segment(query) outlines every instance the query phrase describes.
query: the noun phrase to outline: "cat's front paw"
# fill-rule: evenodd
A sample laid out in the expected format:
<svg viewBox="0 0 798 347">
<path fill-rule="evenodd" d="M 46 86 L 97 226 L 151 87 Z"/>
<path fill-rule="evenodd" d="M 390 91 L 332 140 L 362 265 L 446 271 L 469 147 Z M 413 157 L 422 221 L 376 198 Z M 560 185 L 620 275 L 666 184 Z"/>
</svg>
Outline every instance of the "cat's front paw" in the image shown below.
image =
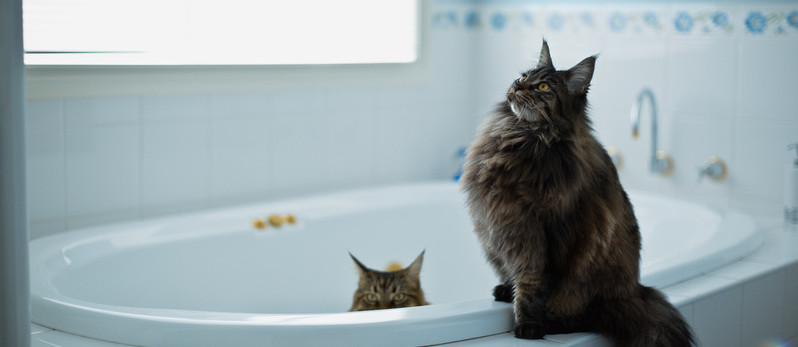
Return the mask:
<svg viewBox="0 0 798 347">
<path fill-rule="evenodd" d="M 505 284 L 500 284 L 493 288 L 493 294 L 495 301 L 499 301 L 508 302 L 508 303 L 513 302 L 513 298 L 514 294 L 513 287 L 507 283 L 503 283 Z"/>
<path fill-rule="evenodd" d="M 516 338 L 527 339 L 541 339 L 545 335 L 544 330 L 542 324 L 536 323 L 526 322 L 528 323 L 521 323 L 516 325 L 514 332 Z"/>
</svg>

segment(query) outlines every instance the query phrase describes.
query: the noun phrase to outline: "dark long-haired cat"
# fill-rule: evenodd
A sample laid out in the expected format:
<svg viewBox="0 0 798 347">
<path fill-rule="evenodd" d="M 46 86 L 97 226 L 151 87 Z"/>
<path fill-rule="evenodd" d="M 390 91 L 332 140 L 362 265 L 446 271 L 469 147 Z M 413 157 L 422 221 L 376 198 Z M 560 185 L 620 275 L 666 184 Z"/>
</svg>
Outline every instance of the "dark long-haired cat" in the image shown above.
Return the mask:
<svg viewBox="0 0 798 347">
<path fill-rule="evenodd" d="M 483 126 L 478 137 L 469 148 L 462 181 L 474 227 L 488 259 L 501 279 L 493 293 L 496 300 L 514 303 L 515 337 L 538 339 L 547 334 L 587 331 L 599 332 L 609 337 L 616 346 L 690 346 L 693 342 L 692 332 L 677 310 L 669 304 L 660 292 L 639 283 L 639 255 L 641 237 L 632 206 L 619 181 L 617 173 L 608 155 L 592 133 L 591 123 L 586 113 L 588 88 L 592 78 L 596 56 L 588 57 L 569 70 L 557 71 L 552 64 L 548 45 L 544 39 L 538 65 L 513 82 L 504 100 Z"/>
<path fill-rule="evenodd" d="M 428 305 L 420 284 L 420 274 L 424 251 L 406 268 L 394 271 L 381 271 L 370 269 L 364 265 L 350 253 L 353 260 L 356 264 L 360 275 L 358 286 L 354 294 L 352 306 L 349 311 L 359 311 L 406 307 Z"/>
</svg>

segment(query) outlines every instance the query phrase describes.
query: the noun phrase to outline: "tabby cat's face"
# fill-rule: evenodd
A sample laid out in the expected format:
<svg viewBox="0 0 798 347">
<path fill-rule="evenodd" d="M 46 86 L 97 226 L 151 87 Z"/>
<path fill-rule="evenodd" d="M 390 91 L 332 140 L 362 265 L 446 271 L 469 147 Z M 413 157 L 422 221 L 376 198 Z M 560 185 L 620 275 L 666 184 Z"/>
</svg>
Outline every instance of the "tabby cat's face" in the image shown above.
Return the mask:
<svg viewBox="0 0 798 347">
<path fill-rule="evenodd" d="M 573 113 L 574 110 L 566 109 L 573 104 L 575 99 L 582 97 L 586 94 L 594 69 L 595 57 L 587 58 L 569 70 L 557 71 L 552 64 L 548 44 L 544 41 L 537 67 L 526 72 L 513 82 L 506 95 L 507 101 L 513 114 L 520 120 L 548 125 L 554 127 L 568 121 L 564 116 Z"/>
<path fill-rule="evenodd" d="M 352 257 L 358 268 L 360 276 L 358 287 L 354 294 L 352 306 L 349 311 L 359 311 L 407 307 L 427 305 L 420 283 L 420 270 L 424 252 L 408 267 L 397 271 L 379 271 L 368 268 L 361 263 L 353 256 Z"/>
</svg>

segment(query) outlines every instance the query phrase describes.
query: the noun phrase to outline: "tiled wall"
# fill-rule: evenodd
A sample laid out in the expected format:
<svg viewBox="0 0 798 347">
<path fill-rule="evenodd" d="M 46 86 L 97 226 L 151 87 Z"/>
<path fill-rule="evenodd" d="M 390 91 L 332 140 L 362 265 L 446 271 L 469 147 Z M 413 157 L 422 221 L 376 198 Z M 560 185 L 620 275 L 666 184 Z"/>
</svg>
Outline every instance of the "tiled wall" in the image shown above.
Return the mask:
<svg viewBox="0 0 798 347">
<path fill-rule="evenodd" d="M 626 188 L 651 190 L 705 202 L 717 208 L 735 207 L 780 216 L 784 189 L 784 170 L 789 158 L 787 145 L 798 141 L 798 69 L 794 57 L 798 56 L 798 2 L 765 3 L 761 2 L 673 3 L 668 2 L 612 3 L 603 5 L 545 2 L 501 1 L 467 5 L 450 2 L 431 15 L 435 30 L 471 32 L 477 42 L 475 98 L 481 114 L 488 111 L 519 72 L 534 65 L 537 60 L 542 36 L 548 40 L 555 67 L 567 69 L 589 55 L 599 54 L 590 94 L 591 113 L 598 136 L 605 145 L 619 147 L 625 162 L 620 173 Z M 644 114 L 640 139 L 632 139 L 629 111 L 634 98 L 645 86 L 652 89 L 658 103 L 660 148 L 669 152 L 675 160 L 675 173 L 666 179 L 647 173 L 650 144 L 650 119 Z M 730 167 L 728 179 L 723 183 L 698 182 L 698 169 L 710 155 L 720 156 Z"/>
<path fill-rule="evenodd" d="M 409 81 L 342 83 L 348 87 L 334 88 L 318 87 L 314 81 L 301 82 L 291 81 L 291 89 L 272 91 L 259 90 L 169 94 L 149 93 L 94 97 L 37 98 L 29 101 L 27 111 L 27 165 L 30 229 L 31 238 L 90 225 L 241 203 L 372 185 L 449 178 L 456 172 L 456 150 L 469 142 L 476 125 L 472 104 L 466 96 L 469 60 L 450 61 L 448 54 L 462 51 L 471 44 L 466 33 L 432 33 L 430 39 L 441 44 L 433 45 L 422 68 L 425 74 Z"/>
<path fill-rule="evenodd" d="M 508 82 L 536 61 L 542 36 L 549 40 L 555 65 L 566 69 L 588 55 L 600 53 L 591 93 L 593 123 L 603 143 L 620 148 L 626 163 L 621 172 L 625 186 L 706 201 L 719 208 L 731 205 L 775 214 L 780 213 L 787 143 L 798 141 L 798 67 L 793 65 L 798 49 L 798 3 L 686 4 L 542 5 L 512 0 L 495 4 L 464 1 L 434 2 L 426 16 L 430 45 L 427 73 L 415 83 L 366 85 L 331 89 L 315 87 L 312 81 L 291 90 L 155 94 L 146 92 L 113 96 L 33 99 L 28 102 L 28 199 L 32 238 L 87 225 L 356 186 L 449 178 L 454 170 L 454 153 L 472 139 L 477 124 L 503 94 Z M 648 119 L 644 120 L 641 138 L 635 141 L 630 137 L 629 109 L 636 94 L 644 85 L 654 89 L 659 106 L 661 147 L 672 153 L 677 167 L 671 178 L 652 177 L 645 171 L 649 146 Z M 708 155 L 719 155 L 730 165 L 729 179 L 724 183 L 697 182 L 697 168 Z"/>
</svg>

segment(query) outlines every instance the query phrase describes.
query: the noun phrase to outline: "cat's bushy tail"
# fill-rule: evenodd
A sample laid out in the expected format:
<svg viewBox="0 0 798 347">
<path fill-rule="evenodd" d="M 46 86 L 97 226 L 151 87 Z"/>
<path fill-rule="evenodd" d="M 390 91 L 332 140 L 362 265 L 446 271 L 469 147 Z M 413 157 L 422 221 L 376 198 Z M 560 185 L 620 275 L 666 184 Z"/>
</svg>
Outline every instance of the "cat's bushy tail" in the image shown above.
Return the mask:
<svg viewBox="0 0 798 347">
<path fill-rule="evenodd" d="M 678 311 L 670 304 L 660 292 L 655 289 L 639 285 L 639 297 L 614 301 L 600 301 L 594 302 L 589 310 L 589 320 L 592 324 L 594 330 L 610 338 L 615 346 L 634 347 L 687 347 L 695 345 L 692 331 Z"/>
</svg>

